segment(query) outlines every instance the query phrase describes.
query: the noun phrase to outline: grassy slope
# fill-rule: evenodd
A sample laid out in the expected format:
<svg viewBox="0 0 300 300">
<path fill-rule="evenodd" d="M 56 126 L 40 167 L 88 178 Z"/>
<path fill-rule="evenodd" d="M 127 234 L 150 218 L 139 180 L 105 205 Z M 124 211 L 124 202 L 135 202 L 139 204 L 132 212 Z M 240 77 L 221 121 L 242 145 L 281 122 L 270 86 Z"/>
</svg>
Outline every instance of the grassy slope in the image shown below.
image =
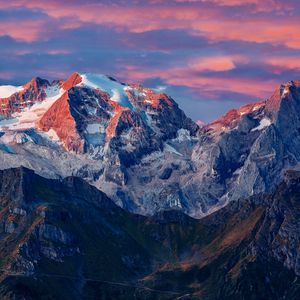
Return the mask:
<svg viewBox="0 0 300 300">
<path fill-rule="evenodd" d="M 41 223 L 52 224 L 76 236 L 74 244 L 80 251 L 64 258 L 62 262 L 55 262 L 43 256 L 36 263 L 36 276 L 30 277 L 2 276 L 0 291 L 1 299 L 10 299 L 13 290 L 15 294 L 26 295 L 28 299 L 172 299 L 188 293 L 188 299 L 283 299 L 283 295 L 288 295 L 288 299 L 298 299 L 299 294 L 298 278 L 281 264 L 270 258 L 255 256 L 248 250 L 253 241 L 258 240 L 262 226 L 265 221 L 267 210 L 266 205 L 256 205 L 246 201 L 242 206 L 234 204 L 202 220 L 195 220 L 179 214 L 174 221 L 165 222 L 163 218 L 148 218 L 127 213 L 114 205 L 101 193 L 81 181 L 71 180 L 61 183 L 43 179 L 31 174 L 26 180 L 25 200 L 21 203 L 29 213 L 25 216 L 17 216 L 9 211 L 8 207 L 12 205 L 12 194 L 0 195 L 1 207 L 0 215 L 2 223 L 13 217 L 17 229 L 11 234 L 1 232 L 0 249 L 0 262 L 3 269 L 15 260 L 20 245 L 29 241 L 35 241 L 34 229 Z M 179 294 L 166 293 L 133 287 L 140 286 L 163 291 L 172 291 Z M 116 282 L 126 282 L 129 286 L 105 283 L 100 280 Z M 60 247 L 52 241 L 42 240 L 47 246 Z M 46 218 L 41 218 L 40 211 L 46 211 Z"/>
</svg>

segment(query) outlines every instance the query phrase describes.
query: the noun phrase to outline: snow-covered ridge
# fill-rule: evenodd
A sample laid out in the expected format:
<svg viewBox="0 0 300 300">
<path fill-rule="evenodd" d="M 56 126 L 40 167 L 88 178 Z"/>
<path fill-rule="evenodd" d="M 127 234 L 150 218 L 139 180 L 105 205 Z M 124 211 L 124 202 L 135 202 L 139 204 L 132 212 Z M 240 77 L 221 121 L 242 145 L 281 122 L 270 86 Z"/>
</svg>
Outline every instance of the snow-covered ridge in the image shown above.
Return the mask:
<svg viewBox="0 0 300 300">
<path fill-rule="evenodd" d="M 46 97 L 44 101 L 36 103 L 30 107 L 19 113 L 16 113 L 10 118 L 0 120 L 0 129 L 4 129 L 2 128 L 13 130 L 25 129 L 34 128 L 36 123 L 41 117 L 54 103 L 57 100 L 61 97 L 64 92 L 57 84 L 56 86 L 52 86 L 48 87 L 45 91 L 47 97 Z"/>
<path fill-rule="evenodd" d="M 25 88 L 22 86 L 18 86 L 6 85 L 2 85 L 4 86 L 0 86 L 0 100 L 1 98 L 5 98 L 9 97 L 14 94 L 23 90 Z"/>
<path fill-rule="evenodd" d="M 80 74 L 82 81 L 77 85 L 82 85 L 90 87 L 90 88 L 99 89 L 109 94 L 111 100 L 116 102 L 120 104 L 121 106 L 126 107 L 132 109 L 133 107 L 128 98 L 126 91 L 126 89 L 131 88 L 127 85 L 121 84 L 121 83 L 110 78 L 104 75 L 98 74 L 92 74 L 88 73 L 86 74 Z"/>
</svg>

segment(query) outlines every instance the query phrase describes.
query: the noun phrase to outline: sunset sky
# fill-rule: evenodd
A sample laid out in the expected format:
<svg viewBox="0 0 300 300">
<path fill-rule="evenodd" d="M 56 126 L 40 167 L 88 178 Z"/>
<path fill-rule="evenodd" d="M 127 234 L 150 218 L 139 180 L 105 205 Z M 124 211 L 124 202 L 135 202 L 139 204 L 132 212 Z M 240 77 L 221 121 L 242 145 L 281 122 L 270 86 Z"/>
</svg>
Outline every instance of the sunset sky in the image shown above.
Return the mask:
<svg viewBox="0 0 300 300">
<path fill-rule="evenodd" d="M 295 0 L 198 0 L 100 1 L 86 0 L 58 1 L 0 0 L 0 84 L 22 84 L 35 76 L 51 79 L 65 78 L 75 71 L 107 74 L 130 83 L 136 82 L 152 88 L 157 88 L 171 95 L 193 120 L 212 121 L 230 108 L 237 107 L 245 103 L 268 97 L 279 83 L 290 80 L 300 80 L 300 2 Z"/>
</svg>

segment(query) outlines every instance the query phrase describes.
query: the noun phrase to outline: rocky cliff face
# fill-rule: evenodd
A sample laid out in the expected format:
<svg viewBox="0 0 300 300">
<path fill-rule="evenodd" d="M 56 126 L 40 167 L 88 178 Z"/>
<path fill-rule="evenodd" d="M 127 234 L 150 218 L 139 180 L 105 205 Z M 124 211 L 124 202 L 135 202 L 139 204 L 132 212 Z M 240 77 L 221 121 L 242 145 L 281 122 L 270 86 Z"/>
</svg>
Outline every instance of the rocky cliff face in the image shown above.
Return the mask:
<svg viewBox="0 0 300 300">
<path fill-rule="evenodd" d="M 282 179 L 283 170 L 287 168 L 298 167 L 299 159 L 299 119 L 300 87 L 298 82 L 290 82 L 277 89 L 270 99 L 264 102 L 245 106 L 237 110 L 231 111 L 217 121 L 204 127 L 200 134 L 200 141 L 193 151 L 193 161 L 201 171 L 202 180 L 210 186 L 214 186 L 210 190 L 216 190 L 214 197 L 219 198 L 226 203 L 230 200 L 237 199 L 258 193 L 272 190 Z"/>
<path fill-rule="evenodd" d="M 284 180 L 272 194 L 262 194 L 231 203 L 224 208 L 200 220 L 193 219 L 178 210 L 160 212 L 152 217 L 145 217 L 131 214 L 115 205 L 107 196 L 81 179 L 73 177 L 57 180 L 46 179 L 25 168 L 0 171 L 0 212 L 1 218 L 0 239 L 0 291 L 1 299 L 100 299 L 172 299 L 176 298 L 213 300 L 218 299 L 287 299 L 294 300 L 299 299 L 300 292 L 299 288 L 300 270 L 298 249 L 300 244 L 299 217 L 300 178 L 299 172 L 291 171 L 285 173 Z"/>
<path fill-rule="evenodd" d="M 21 94 L 31 86 L 30 91 L 36 91 L 35 86 L 39 86 L 40 93 L 34 92 L 34 104 L 27 109 L 3 114 L 0 120 L 0 165 L 2 169 L 23 165 L 33 169 L 43 176 L 54 178 L 76 175 L 86 180 L 105 192 L 119 205 L 130 211 L 148 215 L 153 214 L 162 209 L 177 208 L 195 217 L 202 217 L 224 206 L 229 202 L 262 192 L 269 192 L 281 181 L 285 168 L 298 168 L 300 156 L 299 148 L 300 134 L 299 106 L 300 100 L 300 83 L 292 81 L 280 86 L 268 100 L 261 102 L 247 105 L 229 112 L 218 120 L 201 128 L 185 116 L 173 99 L 168 96 L 140 86 L 121 83 L 110 77 L 99 75 L 74 73 L 66 82 L 56 81 L 51 84 L 44 80 L 39 79 L 37 85 L 27 84 Z M 18 92 L 0 101 L 5 107 L 8 98 L 20 97 Z"/>
</svg>

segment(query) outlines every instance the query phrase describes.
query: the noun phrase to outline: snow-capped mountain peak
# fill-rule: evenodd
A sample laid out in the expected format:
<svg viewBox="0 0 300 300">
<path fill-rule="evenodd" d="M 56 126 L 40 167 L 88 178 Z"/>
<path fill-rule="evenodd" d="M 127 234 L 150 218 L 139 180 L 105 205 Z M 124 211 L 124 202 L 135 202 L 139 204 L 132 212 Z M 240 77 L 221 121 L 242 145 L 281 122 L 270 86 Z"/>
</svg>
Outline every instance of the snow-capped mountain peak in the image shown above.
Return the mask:
<svg viewBox="0 0 300 300">
<path fill-rule="evenodd" d="M 0 129 L 15 130 L 35 128 L 36 123 L 51 106 L 65 91 L 60 87 L 60 84 L 56 83 L 58 84 L 45 86 L 41 91 L 43 95 L 42 99 L 40 99 L 33 94 L 28 93 L 30 96 L 27 98 L 22 99 L 23 95 L 27 93 L 26 86 L 11 95 L 15 97 L 14 99 L 19 100 L 21 104 L 25 104 L 19 109 L 4 118 L 0 119 Z M 5 107 L 5 101 L 2 105 L 2 107 Z M 7 103 L 10 103 L 9 99 Z M 20 92 L 22 94 L 17 94 Z"/>
<path fill-rule="evenodd" d="M 280 86 L 268 100 L 245 105 L 238 109 L 232 110 L 214 122 L 200 127 L 188 118 L 172 98 L 165 94 L 139 85 L 121 83 L 110 77 L 102 75 L 73 73 L 66 81 L 51 82 L 37 78 L 24 85 L 22 90 L 6 98 L 0 99 L 1 106 L 0 133 L 0 168 L 22 165 L 32 168 L 41 174 L 49 177 L 75 175 L 82 177 L 102 189 L 120 205 L 130 210 L 145 214 L 150 214 L 158 210 L 175 206 L 196 217 L 208 214 L 232 200 L 265 191 L 270 191 L 281 178 L 278 174 L 287 168 L 297 167 L 300 162 L 300 113 L 300 84 L 293 81 Z"/>
<path fill-rule="evenodd" d="M 102 91 L 107 93 L 112 101 L 116 102 L 122 106 L 131 109 L 133 109 L 133 107 L 129 100 L 126 90 L 129 88 L 129 85 L 124 84 L 119 82 L 111 77 L 105 76 L 107 75 L 86 73 L 87 74 L 80 74 L 80 75 L 82 79 L 81 83 L 77 84 L 80 86 L 84 86 L 89 87 L 94 89 L 98 89 Z"/>
<path fill-rule="evenodd" d="M 14 94 L 23 90 L 25 88 L 22 86 L 18 86 L 6 85 L 2 85 L 4 86 L 0 86 L 0 99 L 9 97 Z"/>
</svg>

